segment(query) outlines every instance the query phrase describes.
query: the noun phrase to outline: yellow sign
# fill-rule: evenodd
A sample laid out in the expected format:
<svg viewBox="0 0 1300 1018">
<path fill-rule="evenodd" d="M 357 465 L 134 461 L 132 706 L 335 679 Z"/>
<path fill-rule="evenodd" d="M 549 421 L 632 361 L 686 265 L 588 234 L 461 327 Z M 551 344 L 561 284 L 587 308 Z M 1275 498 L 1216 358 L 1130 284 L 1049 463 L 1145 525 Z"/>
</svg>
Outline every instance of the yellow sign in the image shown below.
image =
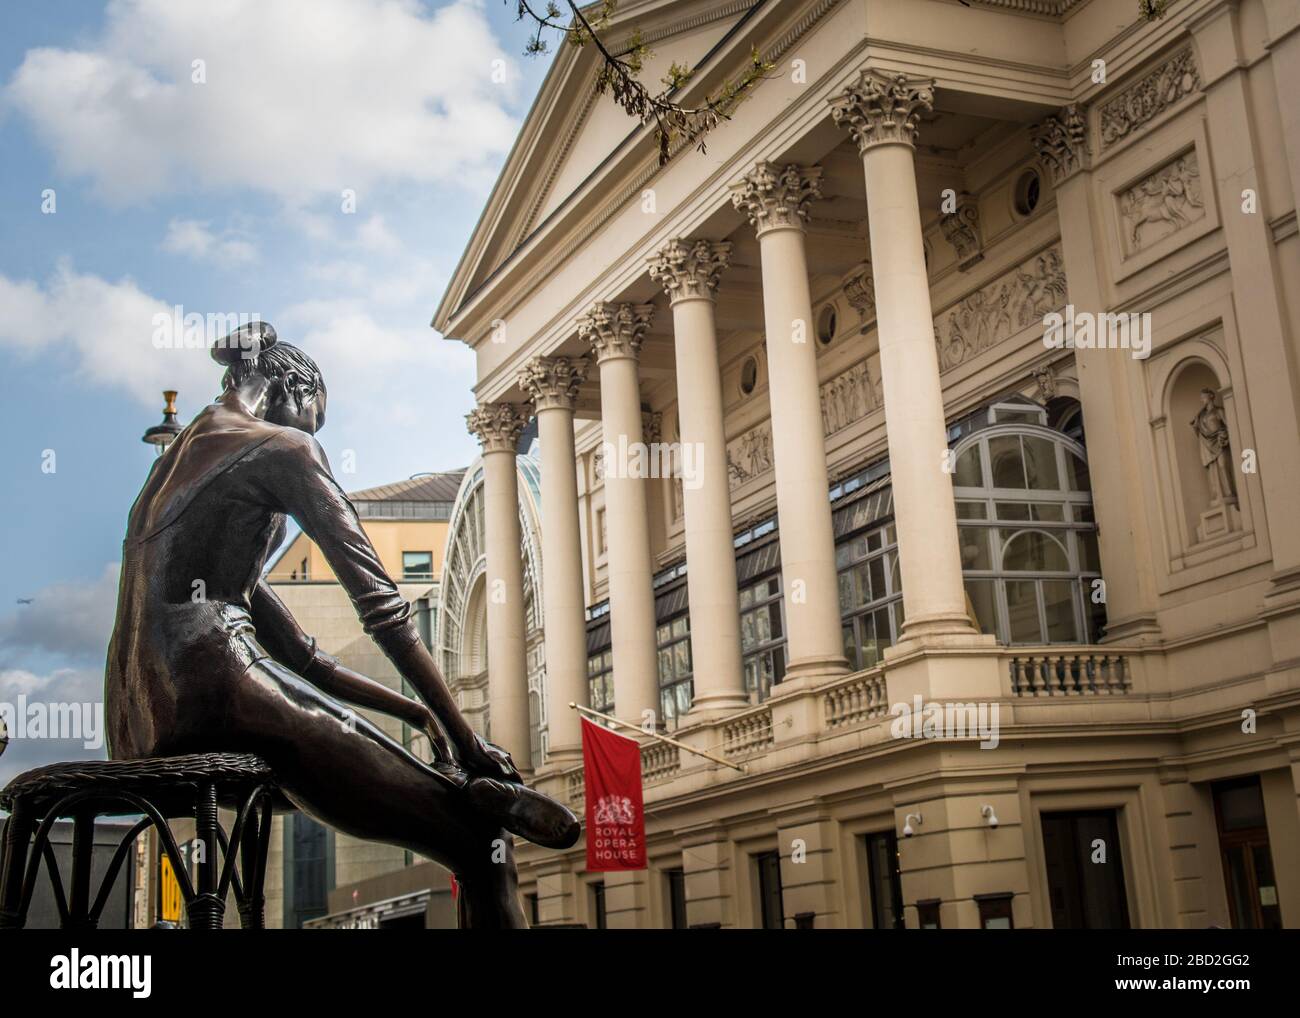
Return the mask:
<svg viewBox="0 0 1300 1018">
<path fill-rule="evenodd" d="M 164 921 L 179 922 L 181 916 L 182 900 L 181 889 L 170 859 L 164 852 L 160 858 L 159 918 Z"/>
</svg>

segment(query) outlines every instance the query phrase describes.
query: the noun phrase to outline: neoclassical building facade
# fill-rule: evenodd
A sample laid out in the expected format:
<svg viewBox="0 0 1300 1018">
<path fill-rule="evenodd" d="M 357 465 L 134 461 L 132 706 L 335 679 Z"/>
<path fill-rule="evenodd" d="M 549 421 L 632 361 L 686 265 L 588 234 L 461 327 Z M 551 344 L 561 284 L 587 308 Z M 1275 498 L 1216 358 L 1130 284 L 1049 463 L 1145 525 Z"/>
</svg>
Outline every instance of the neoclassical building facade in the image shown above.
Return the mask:
<svg viewBox="0 0 1300 1018">
<path fill-rule="evenodd" d="M 1300 278 L 1300 8 L 1284 0 L 1175 0 L 1159 22 L 1141 20 L 1134 0 L 623 0 L 606 34 L 615 47 L 636 33 L 652 48 L 642 78 L 654 82 L 676 61 L 694 69 L 677 100 L 697 104 L 759 53 L 772 69 L 699 150 L 677 148 L 661 166 L 654 134 L 595 93 L 596 53 L 567 46 L 557 57 L 433 320 L 442 335 L 474 349 L 480 460 L 465 477 L 445 559 L 438 644 L 463 706 L 552 794 L 583 809 L 578 703 L 660 731 L 733 767 L 643 737 L 648 870 L 588 874 L 582 852 L 517 851 L 533 922 L 616 927 L 1109 927 L 1300 926 L 1300 487 L 1300 306 L 1291 283 Z"/>
</svg>

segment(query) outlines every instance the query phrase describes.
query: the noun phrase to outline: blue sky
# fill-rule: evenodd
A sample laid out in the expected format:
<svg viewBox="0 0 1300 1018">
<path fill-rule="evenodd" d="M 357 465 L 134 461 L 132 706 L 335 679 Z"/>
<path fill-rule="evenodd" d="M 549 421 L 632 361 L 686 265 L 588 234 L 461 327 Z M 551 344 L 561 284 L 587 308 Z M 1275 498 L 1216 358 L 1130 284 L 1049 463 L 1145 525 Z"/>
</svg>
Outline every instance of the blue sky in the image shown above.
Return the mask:
<svg viewBox="0 0 1300 1018">
<path fill-rule="evenodd" d="M 509 1 L 372 0 L 26 0 L 5 5 L 0 55 L 0 413 L 4 565 L 0 572 L 0 702 L 98 699 L 126 514 L 154 455 L 139 435 L 160 419 L 162 388 L 178 388 L 182 421 L 217 394 L 220 370 L 201 350 L 154 348 L 153 315 L 176 306 L 200 314 L 258 314 L 317 359 L 330 385 L 330 421 L 319 437 L 336 466 L 350 449 L 356 472 L 339 478 L 349 490 L 466 464 L 477 451 L 462 418 L 471 407 L 472 357 L 467 348 L 441 340 L 428 324 L 550 60 L 522 56 L 527 34 Z M 27 766 L 81 754 L 73 743 L 14 741 L 0 761 L 0 783 Z M 355 212 L 343 212 L 345 191 L 355 195 Z"/>
</svg>

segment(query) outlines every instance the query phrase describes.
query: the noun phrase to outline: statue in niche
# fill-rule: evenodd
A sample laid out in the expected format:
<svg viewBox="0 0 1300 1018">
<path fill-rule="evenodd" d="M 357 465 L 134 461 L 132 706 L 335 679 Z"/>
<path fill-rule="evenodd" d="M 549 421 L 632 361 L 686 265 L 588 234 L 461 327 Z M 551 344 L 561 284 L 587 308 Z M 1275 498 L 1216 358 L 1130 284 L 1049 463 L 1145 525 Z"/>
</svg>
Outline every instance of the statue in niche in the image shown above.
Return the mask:
<svg viewBox="0 0 1300 1018">
<path fill-rule="evenodd" d="M 1235 486 L 1229 433 L 1224 412 L 1217 404 L 1215 390 L 1206 387 L 1201 390 L 1202 407 L 1190 424 L 1196 432 L 1199 441 L 1201 465 L 1208 471 L 1212 506 L 1225 505 L 1236 506 L 1238 501 Z"/>
<path fill-rule="evenodd" d="M 271 765 L 283 794 L 298 808 L 354 837 L 393 844 L 432 858 L 457 874 L 463 925 L 490 928 L 527 927 L 520 906 L 509 831 L 545 847 L 566 848 L 576 843 L 581 827 L 568 808 L 525 786 L 508 753 L 478 737 L 461 713 L 419 635 L 408 604 L 382 565 L 314 436 L 324 422 L 328 392 L 318 367 L 303 351 L 277 340 L 274 329 L 260 321 L 242 327 L 212 348 L 213 358 L 226 367 L 221 396 L 197 415 L 155 463 L 129 515 L 115 624 L 106 667 L 105 695 L 110 756 L 119 760 L 213 752 L 254 753 Z M 341 665 L 305 634 L 263 576 L 265 562 L 283 540 L 289 515 L 321 549 L 370 636 L 421 698 L 416 701 Z M 346 704 L 384 712 L 429 735 L 434 760 L 425 763 Z"/>
</svg>

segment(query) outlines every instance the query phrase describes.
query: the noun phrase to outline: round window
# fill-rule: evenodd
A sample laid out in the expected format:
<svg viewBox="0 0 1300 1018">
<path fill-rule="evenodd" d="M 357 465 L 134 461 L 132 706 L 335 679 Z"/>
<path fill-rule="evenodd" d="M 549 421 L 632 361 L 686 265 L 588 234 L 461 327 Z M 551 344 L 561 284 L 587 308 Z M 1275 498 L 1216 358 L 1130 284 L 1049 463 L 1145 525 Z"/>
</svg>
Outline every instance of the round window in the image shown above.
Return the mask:
<svg viewBox="0 0 1300 1018">
<path fill-rule="evenodd" d="M 743 395 L 747 396 L 752 394 L 757 386 L 758 378 L 758 360 L 751 355 L 742 365 L 740 377 L 740 388 Z"/>
<path fill-rule="evenodd" d="M 1028 216 L 1032 214 L 1039 204 L 1041 193 L 1041 178 L 1036 170 L 1030 169 L 1023 172 L 1017 180 L 1014 193 L 1014 204 L 1017 213 L 1022 216 Z"/>
<path fill-rule="evenodd" d="M 823 345 L 829 345 L 836 336 L 837 320 L 836 310 L 834 304 L 829 304 L 824 307 L 819 315 L 817 323 L 817 333 L 819 342 Z"/>
</svg>

